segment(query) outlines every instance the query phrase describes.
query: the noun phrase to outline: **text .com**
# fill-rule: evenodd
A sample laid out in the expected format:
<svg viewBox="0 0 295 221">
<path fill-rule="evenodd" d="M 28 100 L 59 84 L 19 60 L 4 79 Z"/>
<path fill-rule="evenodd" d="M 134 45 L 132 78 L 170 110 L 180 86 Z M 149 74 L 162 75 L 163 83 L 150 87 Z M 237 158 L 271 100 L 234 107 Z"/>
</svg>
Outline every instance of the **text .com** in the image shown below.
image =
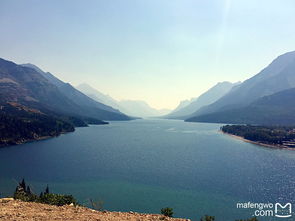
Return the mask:
<svg viewBox="0 0 295 221">
<path fill-rule="evenodd" d="M 248 209 L 254 212 L 253 213 L 252 215 L 258 217 L 271 217 L 288 218 L 292 216 L 292 204 L 290 203 L 264 203 L 243 202 L 242 202 L 240 202 L 236 204 L 237 209 Z"/>
</svg>

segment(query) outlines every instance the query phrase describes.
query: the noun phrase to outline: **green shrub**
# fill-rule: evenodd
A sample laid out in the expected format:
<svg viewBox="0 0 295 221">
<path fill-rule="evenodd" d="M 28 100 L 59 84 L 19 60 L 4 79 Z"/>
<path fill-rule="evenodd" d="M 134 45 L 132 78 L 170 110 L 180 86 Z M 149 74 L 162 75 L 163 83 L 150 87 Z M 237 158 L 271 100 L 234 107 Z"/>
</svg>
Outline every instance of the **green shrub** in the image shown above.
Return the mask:
<svg viewBox="0 0 295 221">
<path fill-rule="evenodd" d="M 38 198 L 38 196 L 34 194 L 30 193 L 30 194 L 26 192 L 16 191 L 15 191 L 14 195 L 14 199 L 18 199 L 22 201 L 29 202 L 35 202 Z"/>
<path fill-rule="evenodd" d="M 210 216 L 206 215 L 199 220 L 201 221 L 215 221 L 215 217 L 214 216 Z"/>
<path fill-rule="evenodd" d="M 161 210 L 161 214 L 162 214 L 168 217 L 172 217 L 173 215 L 173 209 L 168 207 L 166 208 L 162 208 Z"/>
<path fill-rule="evenodd" d="M 50 193 L 46 193 L 39 197 L 38 202 L 46 204 L 61 206 L 66 205 L 72 204 L 72 202 L 75 206 L 77 203 L 75 199 L 72 195 L 63 195 Z"/>
<path fill-rule="evenodd" d="M 37 202 L 47 204 L 60 206 L 72 204 L 77 205 L 77 202 L 75 198 L 71 195 L 63 195 L 59 194 L 49 193 L 49 187 L 47 186 L 44 193 L 42 192 L 41 191 L 40 196 L 38 196 L 31 191 L 30 187 L 26 185 L 24 179 L 23 179 L 16 188 L 15 192 L 14 193 L 14 199 L 18 199 L 22 201 L 29 202 Z"/>
</svg>

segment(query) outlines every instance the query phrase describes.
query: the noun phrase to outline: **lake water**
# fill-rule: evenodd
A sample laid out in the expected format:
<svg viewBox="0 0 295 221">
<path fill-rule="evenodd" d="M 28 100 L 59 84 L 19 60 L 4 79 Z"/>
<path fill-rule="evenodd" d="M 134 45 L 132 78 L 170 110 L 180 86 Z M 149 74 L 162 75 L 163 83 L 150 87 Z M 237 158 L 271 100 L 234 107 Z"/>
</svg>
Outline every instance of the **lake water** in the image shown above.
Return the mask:
<svg viewBox="0 0 295 221">
<path fill-rule="evenodd" d="M 77 128 L 75 132 L 63 135 L 56 138 L 0 149 L 0 192 L 1 196 L 11 195 L 20 179 L 24 177 L 35 192 L 39 193 L 48 184 L 52 192 L 73 194 L 81 203 L 87 205 L 90 197 L 96 201 L 100 200 L 104 201 L 104 209 L 116 211 L 132 211 L 148 213 L 159 213 L 162 207 L 173 207 L 175 217 L 184 217 L 198 220 L 203 215 L 207 214 L 216 216 L 217 221 L 233 221 L 239 218 L 248 218 L 252 216 L 253 210 L 235 208 L 237 202 L 277 203 L 284 203 L 291 202 L 295 208 L 295 151 L 266 148 L 241 141 L 219 132 L 220 124 L 189 123 L 173 120 L 136 120 L 128 122 L 112 122 L 108 125 L 91 126 L 86 128 Z M 261 220 L 279 220 L 272 218 L 260 219 Z"/>
</svg>

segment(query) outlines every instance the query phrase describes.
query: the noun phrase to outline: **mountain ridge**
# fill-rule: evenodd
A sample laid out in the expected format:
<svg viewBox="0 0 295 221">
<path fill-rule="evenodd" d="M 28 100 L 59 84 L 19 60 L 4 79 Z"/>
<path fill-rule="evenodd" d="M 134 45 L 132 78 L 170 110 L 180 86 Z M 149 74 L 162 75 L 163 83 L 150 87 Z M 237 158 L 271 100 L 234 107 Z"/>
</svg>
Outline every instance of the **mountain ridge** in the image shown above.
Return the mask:
<svg viewBox="0 0 295 221">
<path fill-rule="evenodd" d="M 245 107 L 224 111 L 207 114 L 194 117 L 185 120 L 188 122 L 196 122 L 219 123 L 240 124 L 263 125 L 288 125 L 295 126 L 295 105 L 292 101 L 295 96 L 295 88 L 291 88 L 278 92 L 274 94 L 262 97 Z"/>
<path fill-rule="evenodd" d="M 291 51 L 293 52 L 288 52 L 279 56 L 270 63 L 267 67 L 263 69 L 257 74 L 243 82 L 239 86 L 234 88 L 225 95 L 215 102 L 207 106 L 201 108 L 197 111 L 191 116 L 198 116 L 215 112 L 229 110 L 235 108 L 244 107 L 248 105 L 256 99 L 265 96 L 290 88 L 295 87 L 295 75 L 293 74 L 295 69 L 295 51 Z"/>
<path fill-rule="evenodd" d="M 35 65 L 31 64 L 22 64 L 22 66 L 29 67 L 34 69 L 37 71 L 48 80 L 53 84 L 57 86 L 60 91 L 67 97 L 75 103 L 79 105 L 91 106 L 99 108 L 108 111 L 119 113 L 119 111 L 108 106 L 102 103 L 100 103 L 94 100 L 73 87 L 70 83 L 66 83 L 62 81 L 57 78 L 52 74 L 49 72 L 45 72 Z"/>
<path fill-rule="evenodd" d="M 184 119 L 186 118 L 202 107 L 210 104 L 217 100 L 223 96 L 231 90 L 231 89 L 239 84 L 239 82 L 233 83 L 226 81 L 222 82 L 220 82 L 216 84 L 205 92 L 200 95 L 199 97 L 191 99 L 190 103 L 185 105 L 184 107 L 180 108 L 177 111 L 177 108 L 169 114 L 165 116 L 165 118 L 180 119 Z"/>
<path fill-rule="evenodd" d="M 230 92 L 213 104 L 202 108 L 192 116 L 186 119 L 186 121 L 193 122 L 223 123 L 242 124 L 275 125 L 295 125 L 295 104 L 292 102 L 295 96 L 295 51 L 292 51 L 279 56 L 275 59 L 265 68 L 260 72 L 247 80 L 237 87 L 232 89 Z M 239 103 L 234 100 L 239 98 Z M 219 106 L 215 111 L 211 110 Z M 226 106 L 221 107 L 222 103 Z M 231 101 L 231 104 L 225 103 Z"/>
<path fill-rule="evenodd" d="M 171 111 L 169 110 L 163 109 L 159 110 L 151 107 L 144 101 L 138 100 L 124 100 L 118 101 L 114 99 L 110 96 L 102 93 L 88 84 L 87 83 L 83 83 L 76 86 L 77 89 L 84 93 L 88 96 L 95 100 L 99 101 L 103 103 L 111 106 L 130 116 L 137 117 L 155 117 L 166 114 L 167 113 Z"/>
</svg>

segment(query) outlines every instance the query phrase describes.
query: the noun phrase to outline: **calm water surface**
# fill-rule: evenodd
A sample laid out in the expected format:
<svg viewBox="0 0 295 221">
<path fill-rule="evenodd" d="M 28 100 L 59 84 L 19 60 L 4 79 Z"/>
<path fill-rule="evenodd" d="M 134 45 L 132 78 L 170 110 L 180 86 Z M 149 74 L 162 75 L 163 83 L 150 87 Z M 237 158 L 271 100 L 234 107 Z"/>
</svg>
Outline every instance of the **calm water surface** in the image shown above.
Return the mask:
<svg viewBox="0 0 295 221">
<path fill-rule="evenodd" d="M 158 213 L 162 207 L 173 207 L 176 217 L 184 217 L 198 220 L 203 214 L 215 215 L 218 221 L 233 221 L 239 218 L 249 218 L 254 211 L 243 209 L 236 209 L 236 202 L 278 202 L 282 203 L 291 202 L 295 208 L 295 151 L 265 148 L 234 139 L 219 132 L 219 124 L 186 123 L 181 121 L 167 120 L 137 120 L 129 122 L 113 122 L 109 125 L 91 126 L 87 128 L 77 128 L 75 132 L 63 135 L 57 138 L 0 149 L 0 192 L 1 196 L 11 195 L 20 179 L 24 177 L 35 192 L 39 193 L 48 183 L 52 192 L 73 194 L 83 204 L 87 204 L 90 198 L 104 201 L 104 209 L 118 211 L 133 211 L 149 213 Z M 264 220 L 279 220 L 268 218 Z"/>
</svg>

